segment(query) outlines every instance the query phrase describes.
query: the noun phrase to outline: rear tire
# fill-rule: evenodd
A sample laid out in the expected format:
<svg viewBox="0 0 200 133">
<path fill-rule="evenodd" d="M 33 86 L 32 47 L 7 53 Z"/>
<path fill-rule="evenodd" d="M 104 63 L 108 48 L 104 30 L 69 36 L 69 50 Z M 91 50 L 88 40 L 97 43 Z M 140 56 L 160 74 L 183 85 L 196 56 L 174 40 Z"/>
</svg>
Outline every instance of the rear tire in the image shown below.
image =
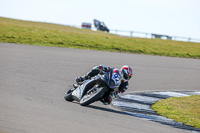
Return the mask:
<svg viewBox="0 0 200 133">
<path fill-rule="evenodd" d="M 68 90 L 65 94 L 64 98 L 67 102 L 68 101 L 72 102 L 74 100 L 72 94 L 72 93 L 74 90 L 74 88 L 72 88 Z"/>
<path fill-rule="evenodd" d="M 104 95 L 105 91 L 102 87 L 94 87 L 86 93 L 81 100 L 80 103 L 81 106 L 86 106 L 98 100 Z"/>
</svg>

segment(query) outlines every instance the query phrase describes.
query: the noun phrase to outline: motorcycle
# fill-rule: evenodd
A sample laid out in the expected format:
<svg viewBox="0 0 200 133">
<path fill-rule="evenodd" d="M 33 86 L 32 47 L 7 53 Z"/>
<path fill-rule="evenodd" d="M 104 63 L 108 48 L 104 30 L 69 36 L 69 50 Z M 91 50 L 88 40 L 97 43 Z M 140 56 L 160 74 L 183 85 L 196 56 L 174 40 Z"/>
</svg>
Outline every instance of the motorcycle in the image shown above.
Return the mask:
<svg viewBox="0 0 200 133">
<path fill-rule="evenodd" d="M 102 100 L 106 97 L 111 93 L 116 93 L 121 82 L 121 77 L 118 69 L 112 68 L 111 68 L 109 72 L 102 72 L 96 76 L 81 83 L 77 83 L 73 84 L 73 87 L 67 90 L 67 91 L 65 94 L 64 99 L 71 102 L 75 100 L 80 103 L 81 106 L 86 106 L 96 101 Z"/>
</svg>

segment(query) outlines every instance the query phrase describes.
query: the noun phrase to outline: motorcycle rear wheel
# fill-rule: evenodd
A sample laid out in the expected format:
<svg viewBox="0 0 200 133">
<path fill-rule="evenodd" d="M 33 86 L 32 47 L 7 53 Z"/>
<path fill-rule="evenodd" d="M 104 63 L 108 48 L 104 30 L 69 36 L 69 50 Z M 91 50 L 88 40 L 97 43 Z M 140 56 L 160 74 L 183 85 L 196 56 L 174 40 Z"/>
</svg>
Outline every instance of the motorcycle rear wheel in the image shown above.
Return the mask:
<svg viewBox="0 0 200 133">
<path fill-rule="evenodd" d="M 102 87 L 94 87 L 88 91 L 83 97 L 80 101 L 80 105 L 82 106 L 86 106 L 98 100 L 104 95 L 105 91 Z"/>
</svg>

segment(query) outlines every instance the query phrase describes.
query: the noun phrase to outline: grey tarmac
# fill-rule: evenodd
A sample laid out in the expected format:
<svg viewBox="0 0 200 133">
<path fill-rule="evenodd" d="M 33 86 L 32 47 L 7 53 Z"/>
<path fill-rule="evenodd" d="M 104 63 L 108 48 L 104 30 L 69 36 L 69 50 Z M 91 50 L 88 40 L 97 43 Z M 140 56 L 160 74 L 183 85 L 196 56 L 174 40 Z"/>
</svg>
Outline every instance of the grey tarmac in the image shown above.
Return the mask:
<svg viewBox="0 0 200 133">
<path fill-rule="evenodd" d="M 126 64 L 132 67 L 134 71 L 134 75 L 130 82 L 128 92 L 147 91 L 200 91 L 200 59 L 191 59 L 155 56 L 132 54 L 96 51 L 90 50 L 84 50 L 69 48 L 63 48 L 39 46 L 16 44 L 0 43 L 0 132 L 7 133 L 64 133 L 68 132 L 75 133 L 79 132 L 84 133 L 98 133 L 102 132 L 111 133 L 181 133 L 187 133 L 188 131 L 174 128 L 169 126 L 135 117 L 106 106 L 99 102 L 94 103 L 87 107 L 83 107 L 75 102 L 66 102 L 63 97 L 66 90 L 68 88 L 74 83 L 75 77 L 83 75 L 97 65 L 102 64 L 119 68 L 123 65 Z"/>
</svg>

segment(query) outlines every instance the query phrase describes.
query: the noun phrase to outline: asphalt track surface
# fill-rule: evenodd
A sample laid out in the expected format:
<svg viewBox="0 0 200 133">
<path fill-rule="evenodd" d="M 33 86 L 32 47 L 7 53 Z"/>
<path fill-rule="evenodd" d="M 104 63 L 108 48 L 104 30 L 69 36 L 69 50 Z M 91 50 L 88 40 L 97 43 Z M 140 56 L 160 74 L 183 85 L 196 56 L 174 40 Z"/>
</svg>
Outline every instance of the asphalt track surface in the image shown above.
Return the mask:
<svg viewBox="0 0 200 133">
<path fill-rule="evenodd" d="M 186 91 L 191 90 L 196 91 L 200 91 L 200 59 L 192 59 L 178 58 L 154 56 L 108 52 L 62 48 L 23 45 L 0 43 L 0 132 L 7 133 L 67 133 L 65 132 L 75 133 L 79 132 L 84 133 L 98 133 L 102 132 L 109 133 L 182 133 L 189 132 L 184 130 L 175 128 L 132 116 L 113 109 L 109 106 L 106 106 L 99 102 L 94 103 L 87 107 L 83 107 L 75 102 L 66 102 L 63 97 L 67 88 L 71 86 L 77 76 L 83 75 L 96 65 L 103 64 L 119 68 L 124 64 L 131 65 L 134 71 L 134 75 L 130 82 L 129 89 L 127 92 L 148 91 L 152 90 L 157 91 Z"/>
</svg>

